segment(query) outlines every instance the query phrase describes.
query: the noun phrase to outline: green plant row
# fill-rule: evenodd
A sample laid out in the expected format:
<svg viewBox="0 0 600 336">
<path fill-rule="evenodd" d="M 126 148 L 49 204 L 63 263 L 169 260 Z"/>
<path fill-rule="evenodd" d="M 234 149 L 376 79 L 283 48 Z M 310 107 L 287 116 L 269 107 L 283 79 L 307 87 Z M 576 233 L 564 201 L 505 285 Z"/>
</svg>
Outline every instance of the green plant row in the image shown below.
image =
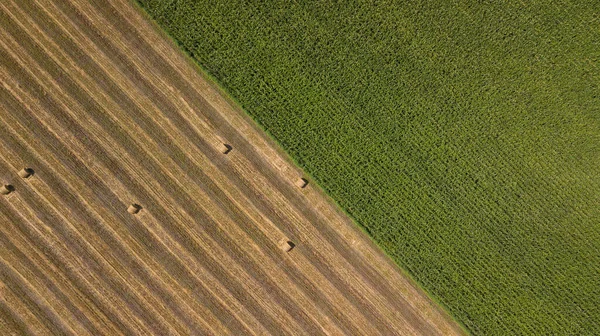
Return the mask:
<svg viewBox="0 0 600 336">
<path fill-rule="evenodd" d="M 244 107 L 357 223 L 402 267 L 474 335 L 599 335 L 600 329 L 600 27 L 598 1 L 506 1 L 490 2 L 460 1 L 343 1 L 139 0 L 142 6 L 178 43 Z"/>
</svg>

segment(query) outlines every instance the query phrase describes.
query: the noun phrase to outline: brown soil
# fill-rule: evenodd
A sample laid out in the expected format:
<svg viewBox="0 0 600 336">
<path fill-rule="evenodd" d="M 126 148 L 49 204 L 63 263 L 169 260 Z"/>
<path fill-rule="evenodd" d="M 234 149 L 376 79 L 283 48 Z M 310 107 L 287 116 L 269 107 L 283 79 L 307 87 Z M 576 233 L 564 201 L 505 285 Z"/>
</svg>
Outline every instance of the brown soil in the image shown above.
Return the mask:
<svg viewBox="0 0 600 336">
<path fill-rule="evenodd" d="M 0 152 L 0 183 L 15 185 L 15 191 L 0 198 L 0 328 L 14 334 L 236 334 L 316 335 L 321 334 L 371 335 L 414 334 L 433 335 L 463 334 L 462 330 L 371 242 L 312 182 L 302 189 L 294 185 L 302 173 L 260 129 L 216 87 L 130 2 L 114 0 L 8 0 L 0 3 Z M 27 179 L 19 178 L 18 171 L 30 166 L 36 173 Z M 292 242 L 295 247 L 287 253 L 279 246 L 283 238 Z M 131 204 L 140 204 L 141 210 L 134 215 L 126 211 Z M 223 142 L 232 145 L 231 153 L 220 153 Z"/>
</svg>

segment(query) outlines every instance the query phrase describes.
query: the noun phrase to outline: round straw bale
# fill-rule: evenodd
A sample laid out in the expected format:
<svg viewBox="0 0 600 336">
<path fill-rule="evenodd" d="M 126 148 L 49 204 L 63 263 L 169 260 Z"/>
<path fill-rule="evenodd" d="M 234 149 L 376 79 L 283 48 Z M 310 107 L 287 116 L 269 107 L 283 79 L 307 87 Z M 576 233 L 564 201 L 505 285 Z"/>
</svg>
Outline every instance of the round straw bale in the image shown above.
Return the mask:
<svg viewBox="0 0 600 336">
<path fill-rule="evenodd" d="M 304 178 L 299 178 L 296 183 L 296 186 L 300 188 L 305 188 L 308 184 L 308 180 L 307 180 Z"/>
<path fill-rule="evenodd" d="M 14 186 L 13 186 L 9 184 L 5 184 L 0 187 L 0 194 L 4 195 L 8 195 L 9 194 L 15 190 Z"/>
<path fill-rule="evenodd" d="M 222 143 L 220 147 L 220 152 L 224 154 L 228 154 L 232 149 L 232 146 L 228 144 Z"/>
<path fill-rule="evenodd" d="M 18 175 L 22 178 L 27 178 L 31 177 L 34 173 L 33 169 L 29 168 L 26 167 L 19 171 Z"/>
<path fill-rule="evenodd" d="M 286 252 L 290 252 L 295 246 L 296 245 L 292 242 L 286 239 L 284 239 L 280 242 L 280 246 L 282 250 Z"/>
<path fill-rule="evenodd" d="M 131 214 L 136 214 L 143 208 L 140 205 L 136 204 L 132 204 L 128 207 L 127 211 Z"/>
</svg>

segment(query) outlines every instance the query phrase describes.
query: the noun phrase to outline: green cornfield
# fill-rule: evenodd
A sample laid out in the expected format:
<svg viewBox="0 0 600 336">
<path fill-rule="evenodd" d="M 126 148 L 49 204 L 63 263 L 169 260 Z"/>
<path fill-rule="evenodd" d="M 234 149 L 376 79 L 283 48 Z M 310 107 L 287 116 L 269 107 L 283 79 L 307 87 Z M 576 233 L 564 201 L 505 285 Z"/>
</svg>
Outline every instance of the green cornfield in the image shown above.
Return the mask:
<svg viewBox="0 0 600 336">
<path fill-rule="evenodd" d="M 371 237 L 469 332 L 478 335 L 600 335 L 600 2 L 595 0 L 571 1 L 435 1 L 345 1 L 139 0 L 140 5 L 202 68 L 216 80 Z"/>
</svg>

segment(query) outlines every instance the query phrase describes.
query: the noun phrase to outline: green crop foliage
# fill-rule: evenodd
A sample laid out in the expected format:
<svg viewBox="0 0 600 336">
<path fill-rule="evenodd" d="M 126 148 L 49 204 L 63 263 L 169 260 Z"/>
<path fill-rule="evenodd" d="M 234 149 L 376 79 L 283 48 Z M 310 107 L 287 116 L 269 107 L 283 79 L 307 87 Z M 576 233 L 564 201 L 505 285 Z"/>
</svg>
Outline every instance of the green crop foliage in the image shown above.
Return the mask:
<svg viewBox="0 0 600 336">
<path fill-rule="evenodd" d="M 402 267 L 474 335 L 600 335 L 600 2 L 594 1 L 341 1 L 140 0 L 140 4 L 183 48 L 237 100 L 243 107 L 315 180 Z"/>
</svg>

